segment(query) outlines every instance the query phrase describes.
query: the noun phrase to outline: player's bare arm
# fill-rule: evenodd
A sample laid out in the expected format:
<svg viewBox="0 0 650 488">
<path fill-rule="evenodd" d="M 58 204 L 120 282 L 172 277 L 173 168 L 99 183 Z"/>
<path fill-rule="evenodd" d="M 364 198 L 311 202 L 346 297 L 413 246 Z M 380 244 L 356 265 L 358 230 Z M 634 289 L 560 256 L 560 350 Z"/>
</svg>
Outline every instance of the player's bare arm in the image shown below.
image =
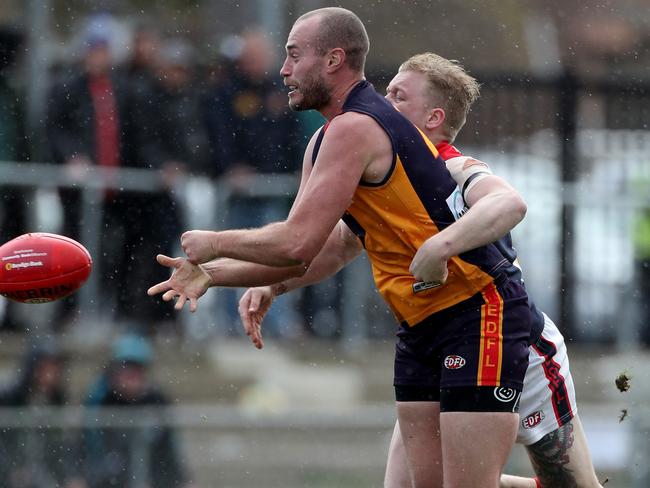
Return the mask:
<svg viewBox="0 0 650 488">
<path fill-rule="evenodd" d="M 459 220 L 426 241 L 418 250 L 409 269 L 417 279 L 441 283 L 445 282 L 447 275 L 447 262 L 451 257 L 495 241 L 511 230 L 524 218 L 527 208 L 523 199 L 515 189 L 500 177 L 488 174 L 474 185 L 465 195 L 466 202 L 470 208 Z M 462 180 L 458 187 L 463 188 L 466 180 Z"/>
<path fill-rule="evenodd" d="M 295 266 L 302 265 L 305 272 L 326 241 L 332 230 L 351 202 L 354 192 L 360 180 L 378 181 L 386 174 L 392 160 L 392 149 L 387 136 L 377 123 L 368 116 L 355 113 L 345 113 L 333 119 L 323 140 L 316 163 L 290 215 L 286 221 L 268 225 L 260 229 L 232 230 L 209 233 L 206 237 L 210 239 L 210 245 L 217 257 L 225 257 L 272 266 Z M 190 261 L 197 262 L 197 256 L 190 245 L 185 250 Z"/>
<path fill-rule="evenodd" d="M 526 203 L 517 190 L 499 176 L 489 174 L 478 182 L 466 192 L 464 196 L 469 209 L 459 220 L 438 234 L 439 239 L 447 241 L 452 240 L 450 252 L 454 255 L 494 242 L 513 229 L 525 216 L 527 209 Z"/>
<path fill-rule="evenodd" d="M 283 267 L 276 267 L 225 258 L 213 258 L 212 260 L 200 265 L 201 269 L 211 277 L 210 286 L 247 287 L 260 287 L 277 283 L 294 277 L 303 275 L 305 272 L 303 266 Z M 302 168 L 300 185 L 288 216 L 292 213 L 303 192 L 312 170 L 312 155 L 318 133 L 317 131 L 310 140 L 305 151 Z M 205 231 L 191 231 L 184 234 L 200 233 Z"/>
<path fill-rule="evenodd" d="M 213 247 L 213 242 L 212 237 L 213 231 L 197 230 L 192 230 L 184 233 L 181 237 L 181 246 L 192 263 L 206 263 L 219 257 Z M 318 133 L 317 130 L 312 136 L 307 146 L 303 157 L 303 161 L 300 185 L 289 214 L 290 216 L 303 191 L 312 169 L 312 155 Z M 255 286 L 251 284 L 244 286 Z"/>
<path fill-rule="evenodd" d="M 317 282 L 335 273 L 361 252 L 361 244 L 342 221 L 333 231 L 322 251 L 312 264 L 309 271 L 305 273 L 302 266 L 284 267 L 275 267 L 225 258 L 219 258 L 207 263 L 196 265 L 181 257 L 173 258 L 158 254 L 157 259 L 160 264 L 173 270 L 172 276 L 167 280 L 152 286 L 148 291 L 149 296 L 162 293 L 162 299 L 167 302 L 177 298 L 175 309 L 181 310 L 188 301 L 191 313 L 197 310 L 199 298 L 212 286 L 229 287 L 259 287 L 281 283 L 292 283 L 292 278 L 305 276 L 303 280 L 298 280 L 290 289 Z M 342 235 L 345 232 L 349 235 L 344 242 Z M 288 291 L 285 284 L 282 292 Z M 277 292 L 281 289 L 276 287 Z"/>
<path fill-rule="evenodd" d="M 173 271 L 170 278 L 149 288 L 147 293 L 151 296 L 161 293 L 164 301 L 170 301 L 174 298 L 178 298 L 175 308 L 180 311 L 186 301 L 190 301 L 190 311 L 196 311 L 196 302 L 212 286 L 229 287 L 263 286 L 281 281 L 304 274 L 304 270 L 300 266 L 286 267 L 273 267 L 224 258 L 217 259 L 201 265 L 197 265 L 182 257 L 173 258 L 163 255 L 158 255 L 157 260 L 160 264 L 169 268 Z"/>
<path fill-rule="evenodd" d="M 359 239 L 348 227 L 341 219 L 334 229 L 321 251 L 312 262 L 307 272 L 303 276 L 291 278 L 287 280 L 272 286 L 276 296 L 296 289 L 314 284 L 324 280 L 334 275 L 359 255 L 361 254 L 363 247 Z"/>
<path fill-rule="evenodd" d="M 269 286 L 250 288 L 246 291 L 240 300 L 238 310 L 245 331 L 257 349 L 263 348 L 263 342 L 261 330 L 262 321 L 276 296 L 283 294 L 295 289 L 313 284 L 333 275 L 360 254 L 362 250 L 361 244 L 357 237 L 350 231 L 343 221 L 339 221 L 338 225 L 331 234 L 323 248 L 313 261 L 307 272 L 303 276 L 276 283 Z"/>
<path fill-rule="evenodd" d="M 163 293 L 163 300 L 168 301 L 178 298 L 175 308 L 180 310 L 186 301 L 190 302 L 190 311 L 195 311 L 198 305 L 198 300 L 211 286 L 230 286 L 237 287 L 260 286 L 279 282 L 286 279 L 303 274 L 304 270 L 293 267 L 271 267 L 229 259 L 213 259 L 199 266 L 192 263 L 186 258 L 171 258 L 160 254 L 156 259 L 161 265 L 169 267 L 173 272 L 169 279 L 155 285 L 148 290 L 149 295 Z M 313 135 L 306 149 L 304 157 L 300 188 L 298 192 L 299 197 L 310 174 L 312 166 L 311 160 L 317 134 Z M 195 250 L 205 255 L 211 255 L 211 249 L 209 240 L 205 242 L 197 240 L 197 245 L 204 246 Z M 185 234 L 203 234 L 204 231 L 191 231 Z"/>
<path fill-rule="evenodd" d="M 355 188 L 361 178 L 371 181 L 378 181 L 383 177 L 390 166 L 392 151 L 389 140 L 381 128 L 371 119 L 364 115 L 350 113 L 338 117 L 333 121 L 323 142 L 315 170 L 311 166 L 312 140 L 306 152 L 301 186 L 287 221 L 262 228 L 242 231 L 202 232 L 194 236 L 212 240 L 225 236 L 226 246 L 229 239 L 235 251 L 230 260 L 216 259 L 202 266 L 201 270 L 210 277 L 210 282 L 189 262 L 165 260 L 168 266 L 173 263 L 175 272 L 170 279 L 151 288 L 149 294 L 165 293 L 164 300 L 178 299 L 176 307 L 182 308 L 181 304 L 189 300 L 191 309 L 196 310 L 196 302 L 209 286 L 261 286 L 282 281 L 306 273 L 309 265 L 291 258 L 291 250 L 296 248 L 304 253 L 306 246 L 300 244 L 299 237 L 318 243 L 321 238 L 319 233 L 329 225 L 334 226 L 348 205 Z M 267 239 L 260 242 L 270 242 L 275 237 L 278 242 L 272 247 L 276 254 L 267 259 L 266 247 L 260 247 L 255 239 Z M 236 244 L 238 235 L 248 246 L 242 246 L 252 254 L 240 254 Z M 277 255 L 281 250 L 285 250 L 284 261 L 278 262 Z M 247 262 L 246 257 L 254 258 L 267 263 Z M 296 229 L 300 236 L 290 238 L 292 231 L 286 229 Z M 188 283 L 188 278 L 196 278 L 200 283 Z M 312 244 L 308 251 L 319 250 Z M 192 249 L 186 251 L 191 257 Z M 214 249 L 212 241 L 209 246 Z M 308 260 L 314 259 L 307 255 Z"/>
</svg>

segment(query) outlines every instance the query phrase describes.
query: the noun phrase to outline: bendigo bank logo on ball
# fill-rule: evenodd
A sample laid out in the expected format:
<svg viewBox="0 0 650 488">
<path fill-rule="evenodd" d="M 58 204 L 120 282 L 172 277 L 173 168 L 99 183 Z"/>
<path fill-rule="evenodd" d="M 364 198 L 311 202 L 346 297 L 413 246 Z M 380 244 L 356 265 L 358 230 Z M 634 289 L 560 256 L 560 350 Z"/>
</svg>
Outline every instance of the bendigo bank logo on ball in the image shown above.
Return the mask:
<svg viewBox="0 0 650 488">
<path fill-rule="evenodd" d="M 92 268 L 92 258 L 86 249 L 79 242 L 61 235 L 46 233 L 30 233 L 18 237 L 0 246 L 0 295 L 22 303 L 41 303 L 50 302 L 64 297 L 74 292 L 82 286 L 89 276 Z"/>
<path fill-rule="evenodd" d="M 5 266 L 5 270 L 9 271 L 13 269 L 19 269 L 33 267 L 42 267 L 44 262 L 40 261 L 28 261 L 30 262 L 8 263 Z M 3 260 L 5 259 L 4 257 Z"/>
</svg>

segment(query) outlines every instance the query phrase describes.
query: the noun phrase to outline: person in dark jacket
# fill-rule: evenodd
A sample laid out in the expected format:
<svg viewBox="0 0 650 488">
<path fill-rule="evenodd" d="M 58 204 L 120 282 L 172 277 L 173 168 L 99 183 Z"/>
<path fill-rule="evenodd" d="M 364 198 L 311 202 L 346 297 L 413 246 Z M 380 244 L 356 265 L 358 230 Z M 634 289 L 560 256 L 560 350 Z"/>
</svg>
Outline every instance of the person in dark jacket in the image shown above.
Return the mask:
<svg viewBox="0 0 650 488">
<path fill-rule="evenodd" d="M 50 488 L 55 487 L 82 488 L 87 485 L 77 476 L 71 449 L 73 443 L 64 429 L 56 427 L 45 427 L 41 425 L 27 425 L 23 427 L 1 428 L 0 433 L 0 474 L 1 486 L 9 488 Z M 65 389 L 64 367 L 65 363 L 63 353 L 52 340 L 43 340 L 33 344 L 28 347 L 21 365 L 18 370 L 19 374 L 14 382 L 0 391 L 0 408 L 12 407 L 21 409 L 22 414 L 11 413 L 12 418 L 25 419 L 27 424 L 39 414 L 41 407 L 63 407 L 66 403 L 67 393 Z"/>
<path fill-rule="evenodd" d="M 30 157 L 29 144 L 27 144 L 27 133 L 25 125 L 24 94 L 21 87 L 16 87 L 13 82 L 14 72 L 21 61 L 19 53 L 24 42 L 24 32 L 4 24 L 0 28 L 0 108 L 0 161 L 15 162 L 27 161 Z M 0 200 L 0 242 L 5 242 L 27 232 L 28 218 L 28 203 L 32 195 L 33 191 L 24 187 L 8 185 L 3 185 Z M 21 319 L 18 310 L 19 306 L 15 302 L 7 301 L 5 310 L 0 323 L 0 328 L 4 330 L 21 331 L 25 329 L 25 325 Z"/>
<path fill-rule="evenodd" d="M 143 262 L 151 262 L 151 256 L 173 252 L 179 245 L 177 235 L 185 226 L 185 216 L 182 184 L 188 176 L 204 174 L 206 170 L 207 150 L 207 138 L 200 116 L 201 99 L 196 89 L 196 52 L 188 41 L 179 38 L 163 40 L 156 53 L 155 77 L 141 77 L 133 82 L 134 105 L 139 109 L 131 113 L 139 135 L 137 151 L 141 162 L 156 170 L 164 185 L 158 191 L 148 195 L 146 205 L 142 205 L 141 216 L 148 221 L 147 231 L 141 241 Z M 174 316 L 170 316 L 168 308 L 161 306 L 160 301 L 151 301 L 144 291 L 153 273 L 164 279 L 165 271 L 158 270 L 153 263 L 149 266 L 132 267 L 128 276 L 138 282 L 138 307 L 146 306 L 149 312 L 146 316 L 134 317 L 138 323 L 166 323 L 173 325 Z"/>
<path fill-rule="evenodd" d="M 250 196 L 256 177 L 276 174 L 295 175 L 297 184 L 299 171 L 302 165 L 301 152 L 306 144 L 297 136 L 301 130 L 299 119 L 286 105 L 287 94 L 274 65 L 274 50 L 269 37 L 261 31 L 253 28 L 243 33 L 240 38 L 240 51 L 235 59 L 234 69 L 227 81 L 208 93 L 204 107 L 214 174 L 220 176 L 230 187 L 232 194 L 229 203 L 226 228 L 256 227 L 286 218 L 290 205 L 290 196 Z M 266 330 L 268 334 L 279 336 L 293 336 L 299 333 L 302 326 L 302 320 L 298 315 L 294 297 L 283 296 L 277 302 L 267 318 Z M 226 310 L 236 311 L 235 291 L 227 290 L 223 293 L 231 303 Z M 238 331 L 236 314 L 232 314 L 232 330 Z"/>
<path fill-rule="evenodd" d="M 152 77 L 134 76 L 126 69 L 118 69 L 113 63 L 111 51 L 111 37 L 104 31 L 90 29 L 84 39 L 82 69 L 55 84 L 50 93 L 47 118 L 47 135 L 54 162 L 65 166 L 72 181 L 83 181 L 85 172 L 90 165 L 106 168 L 141 168 L 158 169 L 142 155 L 141 151 L 150 121 L 143 121 L 145 107 L 152 101 L 150 96 Z M 100 194 L 94 208 L 101 222 L 100 249 L 95 252 L 102 284 L 109 299 L 104 302 L 106 312 L 119 321 L 153 324 L 172 315 L 146 296 L 146 286 L 151 267 L 145 265 L 153 254 L 169 250 L 155 241 L 160 228 L 157 207 L 160 203 L 156 193 L 115 189 L 108 189 Z M 89 222 L 84 221 L 82 193 L 78 188 L 67 188 L 60 191 L 64 220 L 62 233 L 83 243 L 82 229 L 88 231 Z M 74 298 L 67 300 L 63 312 L 56 322 L 63 324 L 75 319 Z M 161 182 L 160 172 L 152 172 L 151 182 Z"/>
<path fill-rule="evenodd" d="M 166 415 L 169 402 L 165 394 L 149 381 L 149 368 L 153 358 L 153 350 L 148 341 L 142 336 L 127 334 L 117 339 L 113 347 L 112 358 L 106 370 L 91 387 L 86 402 L 86 408 L 89 418 L 101 417 L 101 408 L 124 409 L 124 415 L 130 418 L 134 415 L 129 409 L 146 407 L 146 411 L 139 410 L 138 419 L 147 414 L 150 423 L 145 426 L 138 426 L 102 428 L 87 428 L 84 433 L 82 447 L 84 456 L 86 478 L 91 488 L 136 487 L 176 488 L 190 486 L 185 461 L 181 457 L 176 436 Z"/>
</svg>

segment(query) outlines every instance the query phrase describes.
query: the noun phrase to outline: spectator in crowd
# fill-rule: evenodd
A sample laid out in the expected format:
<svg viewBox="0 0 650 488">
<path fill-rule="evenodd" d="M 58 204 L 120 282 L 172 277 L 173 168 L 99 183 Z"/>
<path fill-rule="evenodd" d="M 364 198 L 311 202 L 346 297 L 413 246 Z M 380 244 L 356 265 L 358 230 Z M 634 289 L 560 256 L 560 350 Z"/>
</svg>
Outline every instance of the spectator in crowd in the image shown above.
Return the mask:
<svg viewBox="0 0 650 488">
<path fill-rule="evenodd" d="M 127 138 L 129 127 L 126 119 L 128 102 L 128 87 L 123 79 L 117 77 L 114 72 L 111 55 L 110 36 L 105 32 L 96 32 L 89 28 L 83 39 L 83 57 L 81 70 L 72 69 L 70 75 L 61 80 L 51 89 L 47 110 L 47 136 L 52 156 L 55 162 L 66 166 L 72 181 L 83 180 L 87 167 L 95 165 L 112 168 L 127 165 L 131 148 Z M 103 244 L 121 239 L 121 230 L 115 225 L 129 215 L 129 207 L 120 194 L 113 191 L 106 191 L 100 204 L 103 211 L 103 234 L 100 240 Z M 78 188 L 64 188 L 59 191 L 64 215 L 62 234 L 83 241 L 81 233 L 82 219 L 82 194 Z M 117 273 L 122 269 L 107 259 L 115 255 L 103 248 L 97 256 L 104 283 L 113 293 L 126 284 Z M 74 303 L 72 298 L 65 301 L 64 312 L 55 322 L 62 323 L 73 319 Z"/>
<path fill-rule="evenodd" d="M 0 479 L 4 488 L 51 488 L 56 486 L 70 488 L 82 488 L 86 485 L 74 475 L 75 469 L 72 454 L 72 440 L 68 439 L 63 429 L 54 427 L 46 427 L 34 425 L 20 428 L 3 428 L 0 432 Z M 64 355 L 53 340 L 37 342 L 27 348 L 22 365 L 18 368 L 19 374 L 14 383 L 0 391 L 0 406 L 21 408 L 52 407 L 62 407 L 66 402 L 64 370 Z M 21 418 L 14 414 L 12 418 Z"/>
<path fill-rule="evenodd" d="M 155 77 L 157 59 L 161 41 L 159 32 L 152 23 L 143 19 L 134 26 L 130 52 L 130 56 L 124 64 L 123 69 L 127 77 L 133 80 L 141 80 L 150 81 Z"/>
<path fill-rule="evenodd" d="M 116 69 L 112 59 L 110 31 L 99 27 L 91 20 L 83 38 L 83 57 L 81 69 L 61 80 L 52 88 L 48 104 L 47 129 L 49 143 L 54 161 L 67 167 L 72 181 L 83 180 L 84 171 L 90 166 L 99 166 L 107 168 L 130 167 L 151 167 L 152 163 L 143 157 L 142 149 L 147 137 L 146 114 L 151 100 L 143 97 L 151 94 L 151 79 L 135 75 L 127 69 Z M 173 316 L 157 303 L 145 296 L 151 267 L 146 265 L 152 254 L 167 251 L 167 247 L 157 247 L 156 239 L 160 231 L 159 222 L 151 218 L 152 206 L 158 200 L 151 193 L 108 189 L 103 194 L 100 202 L 102 230 L 99 249 L 96 255 L 101 280 L 106 292 L 105 309 L 119 321 L 142 323 L 150 323 Z M 67 188 L 60 191 L 64 214 L 63 234 L 82 241 L 82 196 L 79 188 Z M 64 307 L 54 323 L 63 324 L 75 319 L 74 296 L 64 302 Z"/>
<path fill-rule="evenodd" d="M 3 25 L 0 29 L 0 105 L 3 109 L 0 113 L 0 160 L 13 162 L 25 160 L 29 158 L 24 125 L 24 111 L 20 94 L 12 84 L 12 72 L 16 67 L 16 57 L 22 43 L 22 33 Z M 26 200 L 24 190 L 20 187 L 5 187 L 3 189 L 2 201 L 2 217 L 0 231 L 0 237 L 3 242 L 22 234 L 26 231 Z"/>
<path fill-rule="evenodd" d="M 142 102 L 147 101 L 151 111 L 142 111 L 144 118 L 140 122 L 148 127 L 142 150 L 142 154 L 149 165 L 162 169 L 172 187 L 175 175 L 188 173 L 199 174 L 205 172 L 207 165 L 207 136 L 205 128 L 201 121 L 201 98 L 196 89 L 197 52 L 190 43 L 182 39 L 169 39 L 164 42 L 158 52 L 156 81 L 151 87 L 151 93 L 147 93 Z"/>
<path fill-rule="evenodd" d="M 10 26 L 0 26 L 0 108 L 0 161 L 6 161 L 15 162 L 29 159 L 24 127 L 24 112 L 20 94 L 12 84 L 13 71 L 16 67 L 17 59 L 17 54 L 23 41 L 23 34 Z M 18 186 L 3 186 L 0 202 L 0 244 L 27 232 L 27 204 L 30 191 Z M 24 329 L 18 318 L 16 305 L 7 299 L 5 311 L 0 324 L 0 329 L 16 331 Z"/>
<path fill-rule="evenodd" d="M 143 234 L 140 255 L 144 262 L 151 262 L 151 257 L 159 253 L 173 252 L 178 243 L 177 236 L 185 226 L 182 196 L 178 191 L 180 184 L 188 174 L 197 175 L 206 172 L 208 146 L 205 128 L 201 121 L 201 97 L 195 88 L 197 56 L 195 49 L 187 41 L 180 39 L 169 39 L 162 42 L 158 50 L 155 64 L 157 68 L 155 79 L 149 83 L 143 79 L 137 81 L 134 105 L 140 108 L 133 113 L 138 132 L 138 156 L 147 166 L 157 169 L 165 186 L 159 191 L 145 196 L 141 206 L 141 217 L 148 222 L 147 233 Z M 145 291 L 153 272 L 163 280 L 166 272 L 157 269 L 153 264 L 130 272 L 130 278 L 136 281 L 139 301 L 145 302 L 149 312 L 146 317 L 139 317 L 139 321 L 145 323 L 170 321 L 169 310 L 160 303 L 147 297 Z"/>
<path fill-rule="evenodd" d="M 118 338 L 113 346 L 111 360 L 105 371 L 91 387 L 86 404 L 88 415 L 93 418 L 97 418 L 102 407 L 125 408 L 124 415 L 130 417 L 134 414 L 128 410 L 134 407 L 146 407 L 152 424 L 145 426 L 133 425 L 128 427 L 88 428 L 84 431 L 81 451 L 84 455 L 84 463 L 87 482 L 91 488 L 98 488 L 142 486 L 160 488 L 189 487 L 189 480 L 184 461 L 181 457 L 174 431 L 169 424 L 166 409 L 169 403 L 164 393 L 152 384 L 149 375 L 154 353 L 150 344 L 143 336 L 127 334 Z"/>
<path fill-rule="evenodd" d="M 297 174 L 301 165 L 301 138 L 295 136 L 300 130 L 298 119 L 286 105 L 287 96 L 275 64 L 275 51 L 267 36 L 260 31 L 252 29 L 242 34 L 239 40 L 238 53 L 229 53 L 235 56 L 234 70 L 229 79 L 208 95 L 206 105 L 206 119 L 211 150 L 213 171 L 218 174 L 228 183 L 233 193 L 229 203 L 228 227 L 254 227 L 286 218 L 291 198 L 248 196 L 256 176 L 274 174 Z M 265 324 L 267 333 L 278 335 L 294 333 L 299 320 L 292 300 L 283 295 L 282 300 L 277 301 Z M 229 296 L 233 304 L 226 309 L 236 311 L 236 297 L 232 292 Z M 237 319 L 233 314 L 233 329 L 238 330 L 236 323 Z M 236 47 L 232 38 L 228 41 Z"/>
<path fill-rule="evenodd" d="M 203 84 L 206 97 L 215 96 L 225 84 L 229 82 L 234 69 L 234 60 L 228 55 L 228 51 L 221 50 L 216 53 L 208 53 L 206 57 L 207 58 L 201 69 L 200 79 Z M 214 163 L 210 165 L 210 176 L 218 176 L 218 172 L 221 168 L 222 164 L 217 158 L 211 155 L 209 162 Z M 208 114 L 207 121 L 204 121 L 207 129 L 211 120 Z M 209 100 L 212 108 L 216 102 L 213 98 Z M 223 130 L 229 130 L 229 127 L 224 127 Z M 219 128 L 210 128 L 211 131 Z M 205 111 L 201 115 L 205 117 Z M 210 150 L 214 148 L 209 147 Z"/>
</svg>

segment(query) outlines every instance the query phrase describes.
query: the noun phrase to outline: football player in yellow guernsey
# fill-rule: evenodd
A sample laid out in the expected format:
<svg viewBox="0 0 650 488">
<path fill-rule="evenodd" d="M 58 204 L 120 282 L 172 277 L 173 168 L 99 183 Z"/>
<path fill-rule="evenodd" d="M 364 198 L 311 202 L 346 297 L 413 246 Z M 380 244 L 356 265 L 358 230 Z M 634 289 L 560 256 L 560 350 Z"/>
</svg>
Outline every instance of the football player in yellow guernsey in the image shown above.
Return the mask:
<svg viewBox="0 0 650 488">
<path fill-rule="evenodd" d="M 163 300 L 175 300 L 177 310 L 189 301 L 190 310 L 196 310 L 199 298 L 211 286 L 252 286 L 240 300 L 240 316 L 255 346 L 262 347 L 261 320 L 276 295 L 329 277 L 365 249 L 370 260 L 376 285 L 398 320 L 394 381 L 397 415 L 414 487 L 498 488 L 500 475 L 516 436 L 519 422 L 518 407 L 528 360 L 531 314 L 523 284 L 507 273 L 512 264 L 493 243 L 513 228 L 525 216 L 526 206 L 518 193 L 505 181 L 489 173 L 483 164 L 468 164 L 452 177 L 432 143 L 365 80 L 364 66 L 369 44 L 364 26 L 355 14 L 339 7 L 311 11 L 296 20 L 287 39 L 285 60 L 280 72 L 289 91 L 289 106 L 296 110 L 317 109 L 328 122 L 314 134 L 306 150 L 300 187 L 287 219 L 258 229 L 215 231 L 196 230 L 183 233 L 180 241 L 187 258 L 158 256 L 158 262 L 175 270 L 170 279 L 151 287 L 149 294 L 162 293 Z M 457 187 L 467 192 L 470 207 L 460 220 L 454 210 Z M 438 469 L 418 469 L 423 464 L 437 464 Z"/>
<path fill-rule="evenodd" d="M 519 431 L 516 439 L 526 447 L 537 476 L 536 480 L 505 475 L 501 476 L 501 488 L 571 487 L 582 488 L 597 488 L 601 486 L 596 477 L 582 426 L 577 413 L 575 393 L 564 337 L 550 318 L 538 310 L 529 298 L 532 316 L 529 362 L 521 398 Z M 432 53 L 425 53 L 411 57 L 401 65 L 398 73 L 389 84 L 386 97 L 397 109 L 417 126 L 435 145 L 452 175 L 474 159 L 463 155 L 452 143 L 464 123 L 470 107 L 479 95 L 479 84 L 459 64 Z M 396 424 L 388 459 L 384 488 L 411 488 L 410 476 L 400 432 L 400 425 Z M 521 279 L 521 271 L 517 264 L 515 253 L 508 234 L 496 244 L 513 264 L 509 271 L 513 279 Z M 464 198 L 458 198 L 456 212 L 461 214 L 467 211 Z M 465 190 L 465 197 L 472 200 L 471 191 Z"/>
</svg>

